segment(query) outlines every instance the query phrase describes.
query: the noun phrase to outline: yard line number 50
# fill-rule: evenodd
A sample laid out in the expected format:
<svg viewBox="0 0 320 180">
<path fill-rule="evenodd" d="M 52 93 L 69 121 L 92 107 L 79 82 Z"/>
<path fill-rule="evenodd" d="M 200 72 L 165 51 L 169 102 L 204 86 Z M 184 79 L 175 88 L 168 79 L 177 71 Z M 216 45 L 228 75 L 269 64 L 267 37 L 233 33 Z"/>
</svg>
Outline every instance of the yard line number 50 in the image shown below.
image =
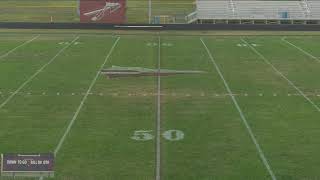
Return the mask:
<svg viewBox="0 0 320 180">
<path fill-rule="evenodd" d="M 146 141 L 153 140 L 154 138 L 153 131 L 151 130 L 136 130 L 131 138 L 132 139 L 138 141 Z M 179 141 L 183 139 L 184 139 L 184 133 L 182 131 L 178 130 L 168 130 L 163 133 L 162 132 L 162 137 L 167 140 L 170 141 Z"/>
</svg>

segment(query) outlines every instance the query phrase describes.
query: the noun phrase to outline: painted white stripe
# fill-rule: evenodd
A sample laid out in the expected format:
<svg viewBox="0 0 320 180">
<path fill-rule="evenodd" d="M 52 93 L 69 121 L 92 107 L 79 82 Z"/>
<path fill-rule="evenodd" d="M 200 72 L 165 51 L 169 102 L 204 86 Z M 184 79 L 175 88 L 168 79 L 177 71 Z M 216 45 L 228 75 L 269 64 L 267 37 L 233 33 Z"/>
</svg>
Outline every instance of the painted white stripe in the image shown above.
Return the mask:
<svg viewBox="0 0 320 180">
<path fill-rule="evenodd" d="M 299 92 L 299 94 L 303 96 L 316 110 L 320 112 L 320 108 L 309 98 L 307 96 L 303 91 L 299 88 L 290 80 L 280 71 L 263 55 L 255 48 L 248 43 L 248 42 L 241 38 L 241 41 L 247 44 L 248 46 L 249 47 L 267 64 L 270 65 L 273 70 L 284 79 L 295 89 Z"/>
<path fill-rule="evenodd" d="M 40 157 L 42 155 L 39 154 L 35 155 L 37 154 L 32 155 L 18 154 L 19 157 Z"/>
<path fill-rule="evenodd" d="M 124 26 L 120 25 L 116 25 L 113 27 L 120 28 L 161 28 L 164 26 L 126 26 L 122 25 Z"/>
<path fill-rule="evenodd" d="M 224 77 L 219 67 L 213 57 L 210 51 L 205 43 L 201 37 L 200 39 L 208 54 L 214 66 L 223 82 L 225 87 L 230 95 L 231 98 L 235 106 L 238 111 L 243 122 L 250 136 L 250 137 L 254 144 L 258 152 L 261 159 L 267 170 L 269 174 L 273 180 L 276 180 L 276 177 L 273 172 L 271 167 L 268 162 L 267 158 L 265 157 L 264 153 L 255 136 L 246 118 L 235 97 L 232 92 L 232 91 Z"/>
<path fill-rule="evenodd" d="M 72 127 L 80 112 L 91 91 L 97 80 L 99 76 L 101 71 L 104 67 L 105 65 L 108 61 L 111 55 L 114 50 L 120 39 L 120 37 L 118 37 L 116 41 L 114 43 L 108 54 L 105 59 L 103 63 L 100 67 L 94 78 L 91 83 L 89 87 L 79 105 L 74 115 L 68 125 L 67 128 L 64 133 L 54 151 L 54 152 L 55 157 L 61 148 L 64 142 Z"/>
<path fill-rule="evenodd" d="M 78 39 L 79 39 L 79 36 L 77 37 L 72 41 L 73 42 L 63 48 L 48 62 L 44 65 L 31 76 L 22 84 L 5 100 L 1 105 L 0 103 L 0 109 L 4 107 L 14 96 L 18 93 L 30 82 L 40 73 L 49 65 L 63 52 L 74 42 Z"/>
<path fill-rule="evenodd" d="M 9 51 L 7 53 L 0 56 L 0 61 L 4 61 L 4 59 L 2 58 L 6 57 L 18 49 L 30 43 L 40 37 L 40 35 L 38 35 L 29 40 L 16 47 Z"/>
<path fill-rule="evenodd" d="M 156 131 L 156 135 L 157 133 L 156 140 L 156 180 L 161 180 L 161 78 L 160 74 L 161 66 L 161 39 L 159 35 L 158 38 L 158 68 L 157 87 L 157 114 Z"/>
<path fill-rule="evenodd" d="M 318 57 L 314 56 L 310 53 L 304 50 L 291 42 L 286 39 L 286 37 L 283 37 L 282 40 L 283 41 L 297 49 L 306 55 L 315 60 L 319 62 L 320 62 L 320 59 Z"/>
</svg>

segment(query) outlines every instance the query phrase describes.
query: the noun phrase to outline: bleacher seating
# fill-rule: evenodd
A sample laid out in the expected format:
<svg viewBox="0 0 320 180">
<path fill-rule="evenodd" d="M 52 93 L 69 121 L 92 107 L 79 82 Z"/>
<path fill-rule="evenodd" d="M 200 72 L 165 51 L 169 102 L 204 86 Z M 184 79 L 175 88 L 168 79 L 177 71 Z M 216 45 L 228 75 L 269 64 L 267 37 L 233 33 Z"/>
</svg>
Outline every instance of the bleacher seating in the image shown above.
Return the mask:
<svg viewBox="0 0 320 180">
<path fill-rule="evenodd" d="M 308 3 L 310 10 L 310 18 L 315 19 L 319 19 L 320 15 L 320 2 L 319 0 L 316 0 L 312 1 L 308 1 Z"/>
<path fill-rule="evenodd" d="M 206 20 L 227 19 L 235 19 L 258 20 L 310 20 L 320 20 L 320 0 L 314 0 L 310 1 L 306 0 L 296 1 L 273 1 L 237 0 L 220 0 L 216 1 L 208 0 L 197 0 L 197 5 L 195 15 L 193 21 L 196 19 Z M 193 22 L 190 19 L 189 22 Z"/>
<path fill-rule="evenodd" d="M 235 1 L 239 17 L 243 19 L 297 19 L 303 19 L 306 17 L 305 16 L 302 10 L 298 1 L 244 1 Z M 286 13 L 288 17 L 283 17 L 281 13 Z"/>
</svg>

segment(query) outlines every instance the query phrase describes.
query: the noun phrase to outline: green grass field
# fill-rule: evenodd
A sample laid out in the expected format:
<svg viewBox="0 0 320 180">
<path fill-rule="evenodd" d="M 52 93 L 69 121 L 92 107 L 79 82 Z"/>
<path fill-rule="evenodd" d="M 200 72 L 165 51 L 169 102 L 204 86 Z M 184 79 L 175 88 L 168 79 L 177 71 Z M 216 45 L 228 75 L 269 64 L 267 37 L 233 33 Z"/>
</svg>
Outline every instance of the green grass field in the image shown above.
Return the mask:
<svg viewBox="0 0 320 180">
<path fill-rule="evenodd" d="M 79 34 L 43 32 L 39 37 L 37 33 L 10 32 L 12 33 L 0 33 L 0 153 L 56 152 L 55 180 L 83 180 L 96 179 L 125 180 L 165 180 L 260 179 L 296 180 L 320 178 L 319 166 L 320 86 L 318 78 L 320 66 L 319 36 L 214 36 L 204 35 L 180 36 L 151 33 L 137 35 Z M 99 73 L 102 68 L 114 66 L 139 67 L 155 69 L 189 70 L 206 71 L 201 74 L 189 74 L 158 77 L 132 77 L 109 79 Z"/>
</svg>

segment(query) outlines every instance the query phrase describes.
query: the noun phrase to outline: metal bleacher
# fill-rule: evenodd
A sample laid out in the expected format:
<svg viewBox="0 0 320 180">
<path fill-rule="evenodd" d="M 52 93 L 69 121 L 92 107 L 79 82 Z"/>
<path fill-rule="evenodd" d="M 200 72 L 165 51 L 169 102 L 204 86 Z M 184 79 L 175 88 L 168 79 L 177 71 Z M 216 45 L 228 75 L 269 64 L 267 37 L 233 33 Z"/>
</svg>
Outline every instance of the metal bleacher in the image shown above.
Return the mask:
<svg viewBox="0 0 320 180">
<path fill-rule="evenodd" d="M 294 1 L 268 1 L 246 0 L 197 0 L 196 6 L 196 11 L 187 16 L 186 19 L 188 23 L 241 23 L 239 24 L 248 23 L 254 24 L 258 23 L 269 24 L 269 23 L 288 24 L 302 24 L 300 23 L 309 24 L 320 24 L 320 0 L 314 0 L 310 1 L 306 0 Z"/>
<path fill-rule="evenodd" d="M 308 1 L 308 3 L 310 10 L 310 17 L 315 19 L 319 19 L 320 15 L 320 1 L 318 0 L 314 0 L 316 1 Z"/>
</svg>

